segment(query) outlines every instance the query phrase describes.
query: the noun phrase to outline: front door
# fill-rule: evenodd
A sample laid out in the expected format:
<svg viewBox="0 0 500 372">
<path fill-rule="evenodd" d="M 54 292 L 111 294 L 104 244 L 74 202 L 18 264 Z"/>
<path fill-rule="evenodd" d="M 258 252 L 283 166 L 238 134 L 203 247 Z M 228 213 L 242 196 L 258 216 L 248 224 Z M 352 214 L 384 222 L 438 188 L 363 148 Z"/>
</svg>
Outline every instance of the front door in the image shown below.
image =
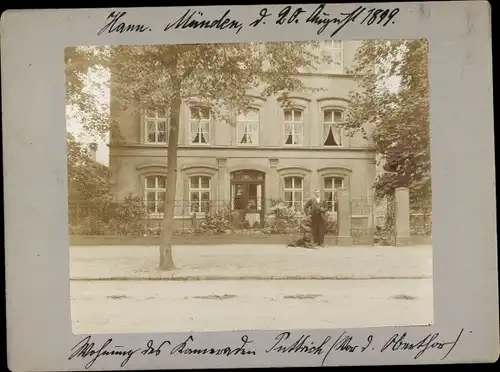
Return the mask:
<svg viewBox="0 0 500 372">
<path fill-rule="evenodd" d="M 263 226 L 264 220 L 264 173 L 253 171 L 239 171 L 233 173 L 231 176 L 231 209 L 234 211 L 238 211 L 240 215 L 240 221 L 247 228 L 259 227 Z"/>
</svg>

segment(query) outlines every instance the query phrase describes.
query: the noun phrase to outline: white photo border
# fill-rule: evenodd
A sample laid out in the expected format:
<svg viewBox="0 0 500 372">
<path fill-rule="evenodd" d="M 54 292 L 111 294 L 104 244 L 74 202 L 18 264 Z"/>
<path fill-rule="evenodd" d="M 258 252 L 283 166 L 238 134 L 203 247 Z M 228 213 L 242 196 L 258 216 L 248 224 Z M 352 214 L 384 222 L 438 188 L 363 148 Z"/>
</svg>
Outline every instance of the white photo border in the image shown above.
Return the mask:
<svg viewBox="0 0 500 372">
<path fill-rule="evenodd" d="M 362 353 L 331 353 L 324 365 L 358 365 L 487 362 L 497 360 L 499 351 L 499 329 L 493 123 L 491 23 L 489 4 L 485 1 L 443 2 L 421 3 L 389 3 L 363 4 L 401 10 L 394 23 L 386 27 L 371 27 L 352 22 L 333 37 L 346 40 L 381 39 L 427 39 L 429 43 L 429 68 L 433 198 L 433 247 L 435 324 L 428 327 L 402 327 L 345 329 L 354 339 L 365 340 L 370 334 L 375 338 L 373 349 Z M 66 46 L 89 45 L 190 43 L 197 42 L 325 40 L 329 32 L 317 36 L 315 25 L 277 26 L 273 21 L 255 28 L 244 27 L 238 35 L 232 30 L 176 30 L 128 34 L 97 34 L 108 14 L 119 9 L 9 11 L 2 14 L 1 26 L 3 133 L 4 161 L 8 361 L 11 370 L 20 371 L 83 370 L 90 359 L 73 358 L 69 361 L 70 349 L 84 337 L 72 334 L 71 327 L 67 219 L 66 144 L 64 50 Z M 267 353 L 279 331 L 193 333 L 198 347 L 222 347 L 241 344 L 241 336 L 247 334 L 257 355 L 227 357 L 204 355 L 183 355 L 135 356 L 123 367 L 119 367 L 123 358 L 101 357 L 88 370 L 306 366 L 321 366 L 323 357 L 298 353 Z M 381 346 L 394 334 L 408 332 L 408 338 L 414 340 L 436 333 L 444 340 L 453 341 L 461 333 L 460 340 L 445 360 L 443 350 L 431 347 L 417 360 L 410 351 L 380 352 Z M 155 30 L 163 30 L 165 24 L 179 18 L 188 8 L 125 8 L 131 23 L 147 22 Z M 158 334 L 92 335 L 95 345 L 101 345 L 109 338 L 127 348 L 141 348 L 150 339 L 158 344 L 167 339 L 179 343 L 186 339 L 187 334 Z M 231 8 L 231 16 L 247 25 L 259 17 L 259 10 L 265 7 L 274 14 L 285 5 L 199 7 L 208 19 L 213 19 Z M 304 330 L 312 339 L 337 338 L 344 330 Z M 330 14 L 350 13 L 356 8 L 356 4 L 326 5 Z M 311 13 L 318 4 L 300 5 Z"/>
</svg>

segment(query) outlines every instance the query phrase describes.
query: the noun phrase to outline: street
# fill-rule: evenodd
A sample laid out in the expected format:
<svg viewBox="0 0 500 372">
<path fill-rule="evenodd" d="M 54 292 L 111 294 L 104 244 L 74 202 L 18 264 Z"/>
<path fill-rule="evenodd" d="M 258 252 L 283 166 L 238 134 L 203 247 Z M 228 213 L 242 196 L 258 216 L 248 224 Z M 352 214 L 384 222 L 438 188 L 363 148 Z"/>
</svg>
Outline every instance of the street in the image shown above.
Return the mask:
<svg viewBox="0 0 500 372">
<path fill-rule="evenodd" d="M 268 329 L 349 328 L 374 326 L 417 325 L 433 323 L 432 279 L 373 279 L 369 280 L 228 280 L 182 281 L 157 280 L 153 281 L 71 281 L 71 296 L 73 331 L 78 333 L 174 332 Z"/>
<path fill-rule="evenodd" d="M 343 247 L 339 246 L 316 250 L 268 244 L 253 245 L 248 244 L 214 246 L 174 246 L 174 259 L 177 269 L 173 271 L 158 271 L 158 246 L 75 246 L 70 248 L 71 279 L 148 279 L 169 278 L 228 279 L 274 279 L 278 278 L 299 279 L 334 279 L 343 278 L 372 279 L 399 278 L 403 279 L 430 278 L 432 274 L 432 246 L 386 247 L 360 246 Z"/>
</svg>

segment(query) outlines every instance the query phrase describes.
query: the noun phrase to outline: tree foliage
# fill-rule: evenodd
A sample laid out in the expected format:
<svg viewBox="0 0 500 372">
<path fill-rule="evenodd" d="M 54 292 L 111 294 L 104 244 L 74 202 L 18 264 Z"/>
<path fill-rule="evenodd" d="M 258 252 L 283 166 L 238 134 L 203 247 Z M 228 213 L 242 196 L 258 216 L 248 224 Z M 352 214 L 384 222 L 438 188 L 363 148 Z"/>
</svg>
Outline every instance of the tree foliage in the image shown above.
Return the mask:
<svg viewBox="0 0 500 372">
<path fill-rule="evenodd" d="M 101 204 L 111 200 L 111 188 L 108 177 L 108 169 L 103 165 L 91 159 L 89 149 L 82 143 L 77 141 L 73 135 L 68 133 L 67 136 L 67 162 L 68 184 L 68 191 L 69 203 L 78 203 Z"/>
<path fill-rule="evenodd" d="M 109 72 L 108 68 L 109 64 L 109 48 L 97 46 L 66 47 L 65 52 L 67 115 L 70 119 L 75 119 L 82 124 L 82 128 L 89 136 L 105 138 L 110 129 L 109 102 L 103 95 L 108 88 L 108 83 L 106 80 L 106 76 Z"/>
<path fill-rule="evenodd" d="M 372 40 L 363 42 L 355 56 L 355 67 L 352 72 L 361 90 L 352 94 L 345 126 L 346 132 L 351 135 L 361 131 L 365 137 L 372 136 L 377 154 L 380 158 L 380 166 L 384 171 L 379 173 L 375 183 L 376 196 L 381 197 L 392 195 L 396 187 L 410 187 L 411 199 L 413 203 L 429 203 L 431 188 L 430 161 L 430 139 L 429 116 L 427 42 L 423 40 L 397 40 L 391 41 Z M 376 126 L 371 134 L 367 133 L 364 126 L 367 123 L 372 123 Z M 391 87 L 388 83 L 396 83 L 399 79 L 399 86 Z"/>
<path fill-rule="evenodd" d="M 68 132 L 67 139 L 68 200 L 69 208 L 69 225 L 71 234 L 92 235 L 110 234 L 119 235 L 141 235 L 147 232 L 142 220 L 146 217 L 146 209 L 142 202 L 136 197 L 129 195 L 123 201 L 118 203 L 113 201 L 113 189 L 109 179 L 108 168 L 91 158 L 89 149 L 84 143 L 77 141 L 73 135 Z"/>
</svg>

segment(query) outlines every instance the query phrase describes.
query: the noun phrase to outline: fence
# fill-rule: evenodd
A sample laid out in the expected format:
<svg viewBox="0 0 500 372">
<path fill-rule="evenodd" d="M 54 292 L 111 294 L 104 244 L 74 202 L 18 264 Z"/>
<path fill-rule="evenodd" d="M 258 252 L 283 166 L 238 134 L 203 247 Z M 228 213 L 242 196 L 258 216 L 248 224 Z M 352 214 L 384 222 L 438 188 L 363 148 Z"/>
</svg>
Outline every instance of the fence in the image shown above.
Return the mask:
<svg viewBox="0 0 500 372">
<path fill-rule="evenodd" d="M 432 235 L 432 213 L 428 211 L 419 211 L 410 213 L 410 223 L 411 235 L 420 236 L 428 236 Z"/>
<path fill-rule="evenodd" d="M 412 242 L 428 242 L 432 234 L 432 212 L 430 203 L 426 200 L 412 200 L 412 206 L 408 205 L 408 223 L 409 229 L 408 236 L 412 238 Z M 398 232 L 396 228 L 397 213 L 396 212 L 397 202 L 395 197 L 387 197 L 377 203 L 375 207 L 375 236 L 380 236 L 382 241 L 389 245 L 396 244 Z M 399 231 L 400 235 L 403 232 Z"/>
<path fill-rule="evenodd" d="M 174 235 L 247 234 L 290 234 L 298 236 L 304 231 L 305 217 L 300 205 L 296 210 L 290 203 L 277 200 L 263 199 L 253 203 L 249 203 L 247 208 L 235 210 L 228 200 L 197 201 L 177 200 L 174 204 Z M 69 234 L 74 235 L 92 236 L 97 235 L 120 236 L 153 236 L 160 235 L 162 230 L 164 202 L 147 202 L 137 199 L 130 199 L 125 201 L 101 203 L 75 202 L 69 203 Z M 376 204 L 372 198 L 362 197 L 352 197 L 346 206 L 351 209 L 342 219 L 350 224 L 349 230 L 344 231 L 342 235 L 350 235 L 353 244 L 380 244 L 397 245 L 397 238 L 395 210 L 396 203 L 393 197 Z M 410 230 L 407 237 L 418 236 L 427 237 L 431 236 L 432 216 L 430 210 L 421 211 L 413 210 L 408 215 Z M 334 210 L 327 213 L 327 235 L 335 237 L 339 236 L 339 214 L 336 203 Z"/>
<path fill-rule="evenodd" d="M 207 202 L 177 200 L 174 204 L 174 234 L 180 235 L 189 234 L 198 234 L 246 232 L 252 231 L 270 234 L 300 233 L 305 217 L 301 208 L 289 207 L 289 203 L 273 200 L 260 200 L 249 208 L 235 211 L 227 200 L 214 200 Z M 132 199 L 127 201 L 103 203 L 99 204 L 86 202 L 77 202 L 69 203 L 69 233 L 75 235 L 124 235 L 131 236 L 160 235 L 162 228 L 164 203 L 143 201 L 138 199 Z M 329 219 L 327 223 L 327 234 L 333 234 L 337 232 L 335 213 L 328 212 Z"/>
</svg>

